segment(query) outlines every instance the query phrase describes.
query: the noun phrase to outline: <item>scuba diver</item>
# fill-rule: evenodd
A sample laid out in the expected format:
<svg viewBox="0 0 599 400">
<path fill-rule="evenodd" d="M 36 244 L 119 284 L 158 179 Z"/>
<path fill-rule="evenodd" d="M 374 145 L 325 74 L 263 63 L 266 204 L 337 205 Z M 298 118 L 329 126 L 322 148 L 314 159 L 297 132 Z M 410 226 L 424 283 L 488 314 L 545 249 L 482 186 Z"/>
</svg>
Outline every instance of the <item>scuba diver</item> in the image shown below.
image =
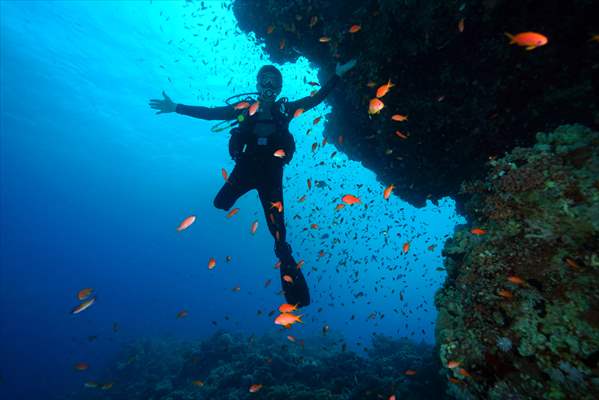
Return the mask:
<svg viewBox="0 0 599 400">
<path fill-rule="evenodd" d="M 282 189 L 283 167 L 292 160 L 295 150 L 295 142 L 287 126 L 297 112 L 307 111 L 321 103 L 343 75 L 355 65 L 356 61 L 352 60 L 344 64 L 336 64 L 335 73 L 318 92 L 295 101 L 290 101 L 286 98 L 276 99 L 281 92 L 283 80 L 281 72 L 274 65 L 263 65 L 257 73 L 256 93 L 245 93 L 236 97 L 248 94 L 258 94 L 258 101 L 249 98 L 236 104 L 218 107 L 193 106 L 174 103 L 163 90 L 163 99 L 150 99 L 150 107 L 157 110 L 156 114 L 173 112 L 205 120 L 234 121 L 228 126 L 239 125 L 232 129 L 229 144 L 229 152 L 236 165 L 227 180 L 214 199 L 214 207 L 228 211 L 242 195 L 253 189 L 257 190 L 269 230 L 275 241 L 275 254 L 279 258 L 281 282 L 287 303 L 300 307 L 307 306 L 310 302 L 308 286 L 301 270 L 292 256 L 292 250 L 286 239 Z"/>
</svg>

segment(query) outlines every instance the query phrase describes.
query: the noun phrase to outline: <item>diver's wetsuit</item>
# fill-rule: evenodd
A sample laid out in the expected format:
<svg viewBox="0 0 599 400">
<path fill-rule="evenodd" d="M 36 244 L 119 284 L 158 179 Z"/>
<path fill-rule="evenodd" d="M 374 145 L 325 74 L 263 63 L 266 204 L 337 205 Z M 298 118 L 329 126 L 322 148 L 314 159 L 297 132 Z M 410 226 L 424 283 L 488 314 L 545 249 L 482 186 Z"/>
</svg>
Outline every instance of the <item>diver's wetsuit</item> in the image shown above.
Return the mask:
<svg viewBox="0 0 599 400">
<path fill-rule="evenodd" d="M 291 247 L 286 241 L 286 231 L 284 221 L 284 208 L 282 188 L 283 166 L 291 161 L 295 150 L 295 142 L 287 127 L 297 109 L 309 110 L 319 104 L 335 86 L 340 78 L 336 73 L 315 95 L 289 102 L 284 98 L 273 103 L 271 110 L 272 120 L 258 120 L 259 112 L 249 117 L 246 110 L 236 110 L 230 106 L 216 107 L 212 108 L 177 104 L 176 109 L 177 113 L 208 120 L 233 120 L 243 113 L 244 117 L 237 128 L 232 129 L 229 145 L 229 151 L 236 164 L 228 179 L 214 199 L 215 207 L 228 211 L 242 195 L 253 189 L 257 189 L 269 230 L 275 239 L 275 252 L 281 263 L 281 280 L 287 302 L 291 304 L 308 305 L 310 301 L 309 291 L 301 270 L 296 268 L 296 263 L 291 254 Z M 274 133 L 261 137 L 253 131 L 256 123 L 275 123 Z M 272 156 L 277 149 L 283 149 L 287 155 L 283 159 Z M 291 276 L 293 282 L 287 282 L 282 278 L 286 275 Z M 281 202 L 281 212 L 277 207 L 277 202 Z"/>
</svg>

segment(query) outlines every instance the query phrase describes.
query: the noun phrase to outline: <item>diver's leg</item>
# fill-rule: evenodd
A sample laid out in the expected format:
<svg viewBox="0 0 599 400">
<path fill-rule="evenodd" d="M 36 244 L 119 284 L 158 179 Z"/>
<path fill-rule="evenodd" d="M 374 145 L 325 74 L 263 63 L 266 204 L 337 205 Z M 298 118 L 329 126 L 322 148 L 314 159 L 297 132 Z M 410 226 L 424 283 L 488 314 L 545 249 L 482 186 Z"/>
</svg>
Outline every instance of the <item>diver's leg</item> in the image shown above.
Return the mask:
<svg viewBox="0 0 599 400">
<path fill-rule="evenodd" d="M 213 203 L 216 208 L 224 210 L 229 210 L 240 197 L 252 189 L 252 181 L 253 169 L 250 163 L 245 162 L 243 163 L 237 163 L 225 183 L 216 196 Z"/>
<path fill-rule="evenodd" d="M 269 230 L 275 239 L 275 253 L 281 262 L 280 267 L 280 271 L 282 286 L 287 303 L 292 304 L 298 304 L 300 307 L 309 305 L 310 301 L 308 286 L 301 270 L 297 268 L 297 264 L 292 255 L 292 250 L 290 245 L 286 241 L 286 232 L 284 220 L 284 208 L 282 188 L 282 165 L 279 170 L 276 168 L 263 175 L 263 180 L 258 187 L 258 192 Z M 281 212 L 277 207 L 277 202 L 281 202 Z"/>
</svg>

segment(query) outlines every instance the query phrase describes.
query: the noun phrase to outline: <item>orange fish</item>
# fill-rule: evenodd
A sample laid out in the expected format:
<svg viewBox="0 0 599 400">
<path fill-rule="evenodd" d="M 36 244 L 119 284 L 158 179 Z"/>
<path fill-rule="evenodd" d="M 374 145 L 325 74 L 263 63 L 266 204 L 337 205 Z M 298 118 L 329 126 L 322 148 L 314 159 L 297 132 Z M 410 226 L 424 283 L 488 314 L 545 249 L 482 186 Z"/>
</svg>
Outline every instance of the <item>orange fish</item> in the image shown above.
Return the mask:
<svg viewBox="0 0 599 400">
<path fill-rule="evenodd" d="M 307 185 L 309 191 L 311 188 L 311 180 L 309 179 L 307 179 Z"/>
<path fill-rule="evenodd" d="M 221 174 L 225 182 L 228 180 L 228 175 L 227 171 L 223 168 L 221 168 Z"/>
<path fill-rule="evenodd" d="M 289 275 L 284 275 L 283 278 L 284 281 L 289 283 L 292 284 L 293 282 L 293 278 Z"/>
<path fill-rule="evenodd" d="M 77 314 L 87 309 L 88 308 L 95 302 L 96 298 L 97 297 L 93 297 L 89 299 L 77 306 L 72 309 L 71 314 Z"/>
<path fill-rule="evenodd" d="M 177 231 L 182 231 L 186 229 L 195 222 L 196 218 L 196 216 L 194 215 L 192 215 L 188 217 L 181 222 L 177 229 Z"/>
<path fill-rule="evenodd" d="M 284 149 L 277 149 L 273 154 L 274 157 L 280 158 L 284 158 L 286 155 Z"/>
<path fill-rule="evenodd" d="M 507 279 L 510 282 L 517 285 L 524 285 L 525 283 L 525 281 L 521 278 L 517 276 L 508 276 Z"/>
<path fill-rule="evenodd" d="M 462 384 L 464 383 L 460 380 L 453 377 L 448 377 L 449 382 L 453 383 L 454 384 Z"/>
<path fill-rule="evenodd" d="M 565 260 L 566 264 L 571 268 L 574 270 L 578 270 L 581 268 L 579 264 L 573 259 L 569 257 L 566 257 Z"/>
<path fill-rule="evenodd" d="M 335 211 L 337 211 L 345 207 L 345 204 L 338 204 L 335 209 Z"/>
<path fill-rule="evenodd" d="M 390 395 L 392 396 L 389 396 L 388 400 L 396 400 L 396 396 L 394 395 Z"/>
<path fill-rule="evenodd" d="M 344 139 L 343 135 L 339 135 L 341 136 L 338 136 L 338 141 L 339 145 L 343 145 Z"/>
<path fill-rule="evenodd" d="M 361 25 L 354 24 L 349 28 L 349 32 L 351 33 L 355 33 L 361 30 Z"/>
<path fill-rule="evenodd" d="M 391 118 L 392 120 L 400 122 L 407 121 L 408 119 L 408 117 L 404 115 L 398 114 L 394 114 Z"/>
<path fill-rule="evenodd" d="M 416 375 L 417 372 L 415 370 L 409 369 L 404 372 L 406 374 L 404 375 L 412 376 Z"/>
<path fill-rule="evenodd" d="M 459 32 L 463 32 L 464 30 L 464 18 L 461 18 L 459 22 L 458 23 L 458 28 Z"/>
<path fill-rule="evenodd" d="M 590 39 L 588 40 L 591 41 L 598 42 L 599 44 L 599 34 L 595 34 L 597 35 L 592 35 Z"/>
<path fill-rule="evenodd" d="M 85 289 L 80 290 L 77 295 L 78 300 L 82 301 L 87 299 L 91 294 L 93 290 L 93 288 L 83 288 Z"/>
<path fill-rule="evenodd" d="M 301 116 L 304 111 L 304 109 L 303 108 L 299 108 L 294 112 L 293 117 L 295 118 Z"/>
<path fill-rule="evenodd" d="M 466 377 L 471 377 L 471 374 L 463 368 L 460 368 L 458 371 L 458 373 Z"/>
<path fill-rule="evenodd" d="M 309 226 L 313 229 L 318 229 L 319 227 L 317 224 L 313 223 Z"/>
<path fill-rule="evenodd" d="M 249 108 L 249 116 L 253 116 L 258 110 L 260 103 L 259 101 L 255 101 Z"/>
<path fill-rule="evenodd" d="M 86 363 L 84 362 L 80 362 L 74 365 L 75 370 L 80 371 L 84 371 L 88 369 L 89 367 L 90 366 Z"/>
<path fill-rule="evenodd" d="M 255 234 L 257 230 L 258 226 L 258 221 L 254 221 L 251 226 L 251 234 Z"/>
<path fill-rule="evenodd" d="M 213 269 L 215 268 L 216 264 L 216 260 L 212 257 L 211 257 L 208 262 L 208 269 L 212 270 Z"/>
<path fill-rule="evenodd" d="M 259 391 L 263 386 L 262 384 L 252 384 L 249 388 L 249 392 L 251 393 L 255 393 Z"/>
<path fill-rule="evenodd" d="M 281 49 L 281 50 L 285 48 L 285 46 L 286 42 L 284 38 L 282 38 L 281 40 L 280 38 L 279 45 L 279 49 Z"/>
<path fill-rule="evenodd" d="M 300 319 L 302 315 L 296 315 L 289 313 L 282 313 L 275 319 L 274 323 L 278 325 L 289 326 L 298 322 L 302 323 L 304 322 Z"/>
<path fill-rule="evenodd" d="M 472 228 L 470 232 L 475 235 L 482 235 L 486 234 L 486 230 L 479 228 Z"/>
<path fill-rule="evenodd" d="M 408 138 L 409 137 L 398 130 L 396 130 L 395 134 L 399 137 L 404 140 Z"/>
<path fill-rule="evenodd" d="M 323 36 L 319 38 L 319 41 L 322 43 L 327 43 L 331 41 L 331 38 L 327 36 Z"/>
<path fill-rule="evenodd" d="M 177 313 L 177 318 L 180 319 L 185 317 L 189 314 L 188 313 L 186 310 L 182 310 Z"/>
<path fill-rule="evenodd" d="M 306 195 L 301 196 L 298 200 L 298 202 L 304 202 L 306 198 Z"/>
<path fill-rule="evenodd" d="M 387 83 L 382 85 L 377 89 L 376 94 L 376 98 L 380 98 L 386 95 L 390 89 L 390 88 L 395 86 L 395 85 L 394 83 L 393 85 L 389 79 Z"/>
<path fill-rule="evenodd" d="M 349 194 L 347 194 L 342 197 L 342 201 L 347 204 L 351 205 L 359 203 L 361 203 L 361 200 L 357 197 L 353 195 Z"/>
<path fill-rule="evenodd" d="M 234 107 L 235 110 L 242 110 L 251 106 L 250 105 L 248 102 L 244 101 L 237 103 Z"/>
<path fill-rule="evenodd" d="M 448 361 L 447 365 L 447 369 L 448 368 L 452 369 L 457 367 L 461 365 L 461 362 L 457 361 Z"/>
<path fill-rule="evenodd" d="M 317 144 L 316 142 L 312 144 L 311 148 L 312 152 L 315 152 L 318 146 L 318 142 Z"/>
<path fill-rule="evenodd" d="M 200 387 L 204 385 L 204 382 L 201 380 L 193 380 L 192 383 L 194 385 Z"/>
<path fill-rule="evenodd" d="M 327 137 L 324 137 L 322 142 L 321 145 L 323 148 L 327 143 Z"/>
<path fill-rule="evenodd" d="M 402 247 L 402 250 L 405 255 L 409 250 L 410 248 L 410 244 L 409 242 L 405 242 Z"/>
<path fill-rule="evenodd" d="M 230 218 L 239 212 L 240 209 L 239 208 L 235 208 L 231 210 L 226 216 L 228 218 Z"/>
<path fill-rule="evenodd" d="M 267 34 L 271 34 L 274 30 L 276 28 L 272 25 L 271 25 L 267 27 Z"/>
<path fill-rule="evenodd" d="M 391 184 L 385 188 L 384 191 L 384 199 L 387 200 L 388 200 L 390 196 L 392 191 L 394 190 L 395 186 L 392 184 Z"/>
<path fill-rule="evenodd" d="M 548 38 L 541 34 L 534 32 L 524 32 L 513 35 L 509 33 L 505 32 L 505 34 L 510 40 L 510 44 L 516 44 L 524 47 L 528 50 L 532 50 L 536 48 L 544 45 L 548 43 Z"/>
<path fill-rule="evenodd" d="M 287 339 L 292 342 L 296 342 L 296 340 L 294 336 L 290 335 L 289 336 L 288 334 Z"/>
<path fill-rule="evenodd" d="M 502 289 L 498 291 L 498 295 L 505 298 L 509 299 L 513 297 L 512 291 L 511 293 L 510 291 L 503 289 Z"/>
<path fill-rule="evenodd" d="M 380 100 L 378 98 L 374 98 L 370 100 L 369 105 L 368 112 L 370 115 L 377 114 L 384 108 L 384 103 Z"/>
<path fill-rule="evenodd" d="M 283 205 L 281 201 L 276 201 L 278 202 L 271 202 L 271 208 L 276 208 L 280 214 L 283 210 Z"/>
<path fill-rule="evenodd" d="M 304 260 L 301 260 L 297 263 L 296 267 L 297 269 L 301 269 L 305 262 Z"/>
<path fill-rule="evenodd" d="M 318 116 L 320 117 L 315 118 L 313 121 L 313 125 L 315 125 L 320 121 L 322 117 Z"/>
<path fill-rule="evenodd" d="M 280 306 L 279 306 L 278 310 L 282 313 L 290 313 L 296 310 L 297 310 L 297 303 L 296 305 L 292 305 L 287 303 L 285 303 Z"/>
</svg>

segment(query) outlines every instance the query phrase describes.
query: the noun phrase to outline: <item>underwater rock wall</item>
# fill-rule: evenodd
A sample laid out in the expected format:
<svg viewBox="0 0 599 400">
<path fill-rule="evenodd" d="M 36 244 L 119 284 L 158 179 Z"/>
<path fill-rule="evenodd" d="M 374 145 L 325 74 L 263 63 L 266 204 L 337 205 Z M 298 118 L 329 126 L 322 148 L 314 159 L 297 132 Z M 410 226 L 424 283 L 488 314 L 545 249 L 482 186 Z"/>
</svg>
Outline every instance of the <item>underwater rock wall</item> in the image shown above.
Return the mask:
<svg viewBox="0 0 599 400">
<path fill-rule="evenodd" d="M 328 142 L 376 173 L 385 186 L 395 184 L 395 193 L 413 205 L 423 206 L 426 200 L 456 195 L 463 181 L 479 177 L 487 160 L 517 146 L 528 146 L 534 143 L 532 132 L 554 129 L 561 124 L 578 122 L 597 128 L 599 121 L 599 43 L 590 39 L 595 32 L 599 5 L 595 0 L 547 1 L 541 0 L 442 0 L 436 1 L 406 0 L 350 0 L 338 1 L 316 0 L 236 0 L 233 8 L 241 30 L 254 33 L 259 42 L 263 42 L 272 60 L 277 63 L 292 62 L 302 55 L 322 70 L 321 83 L 333 72 L 336 62 L 357 58 L 358 64 L 327 98 L 333 109 L 325 129 Z M 549 37 L 549 44 L 531 51 L 511 44 L 503 32 L 517 33 L 523 31 L 538 31 Z M 374 97 L 377 86 L 390 80 L 396 85 L 381 99 L 385 105 L 381 113 L 368 118 L 368 101 Z M 408 121 L 399 123 L 389 119 L 395 113 L 407 115 Z M 354 33 L 347 32 L 354 23 L 362 28 Z M 408 139 L 402 139 L 394 134 L 398 130 Z M 324 43 L 319 40 L 323 37 L 331 39 Z M 344 138 L 341 145 L 337 139 L 340 135 Z M 306 85 L 306 95 L 313 88 Z"/>
<path fill-rule="evenodd" d="M 470 198 L 464 207 L 471 226 L 458 228 L 443 250 L 448 277 L 435 299 L 439 313 L 436 328 L 436 338 L 442 365 L 451 367 L 441 371 L 450 380 L 449 393 L 457 399 L 593 399 L 599 398 L 599 223 L 599 134 L 579 125 L 565 125 L 550 133 L 537 133 L 534 148 L 516 148 L 503 158 L 490 161 L 487 179 L 463 184 L 462 193 Z"/>
</svg>

